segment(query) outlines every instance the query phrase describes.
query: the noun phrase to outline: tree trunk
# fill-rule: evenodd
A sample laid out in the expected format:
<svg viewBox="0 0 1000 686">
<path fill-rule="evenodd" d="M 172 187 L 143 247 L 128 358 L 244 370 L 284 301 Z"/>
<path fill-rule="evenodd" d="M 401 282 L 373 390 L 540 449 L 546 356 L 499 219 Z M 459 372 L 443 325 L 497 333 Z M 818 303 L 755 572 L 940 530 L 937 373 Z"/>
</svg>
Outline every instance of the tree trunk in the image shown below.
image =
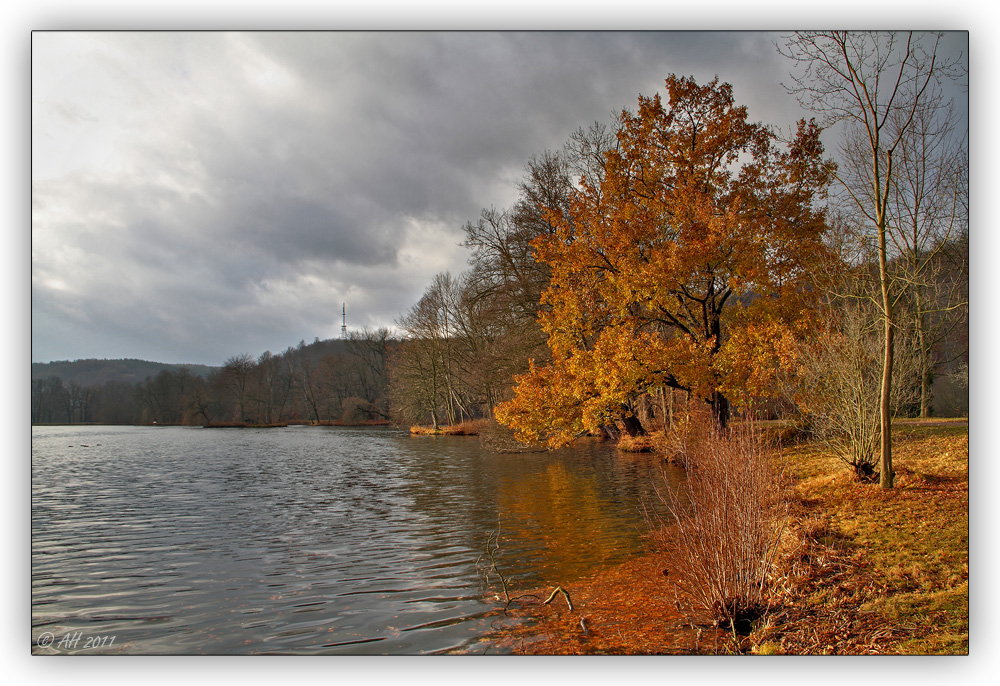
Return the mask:
<svg viewBox="0 0 1000 686">
<path fill-rule="evenodd" d="M 930 405 L 931 395 L 930 391 L 931 379 L 931 352 L 926 342 L 926 315 L 923 311 L 923 302 L 919 286 L 915 290 L 915 307 L 917 311 L 915 320 L 919 360 L 920 401 L 919 414 L 920 418 L 926 418 L 930 416 Z"/>
<path fill-rule="evenodd" d="M 623 431 L 631 437 L 646 435 L 646 432 L 640 421 L 626 404 L 622 406 L 621 422 Z"/>
<path fill-rule="evenodd" d="M 885 221 L 884 216 L 879 223 L 879 261 L 884 330 L 883 365 L 880 394 L 880 431 L 881 435 L 880 468 L 880 485 L 884 490 L 893 488 L 894 473 L 892 463 L 891 410 L 891 391 L 894 350 L 894 334 L 892 304 L 889 292 L 885 236 Z"/>
<path fill-rule="evenodd" d="M 932 397 L 931 393 L 932 377 L 929 365 L 921 369 L 921 380 L 920 417 L 925 419 L 930 417 L 932 413 L 931 403 Z"/>
<path fill-rule="evenodd" d="M 661 387 L 659 390 L 660 396 L 661 414 L 662 412 L 661 423 L 662 423 L 664 432 L 666 432 L 673 427 L 673 389 L 669 389 L 670 395 L 670 403 L 668 408 L 666 397 L 667 390 Z"/>
<path fill-rule="evenodd" d="M 891 379 L 894 351 L 894 332 L 891 322 L 887 317 L 885 324 L 884 360 L 880 404 L 880 420 L 881 442 L 880 469 L 880 486 L 885 489 L 893 488 L 894 473 L 892 463 L 891 416 L 890 394 L 891 390 Z"/>
<path fill-rule="evenodd" d="M 730 404 L 727 398 L 717 390 L 713 392 L 711 399 L 711 405 L 714 419 L 718 428 L 723 430 L 727 428 L 731 412 Z"/>
</svg>

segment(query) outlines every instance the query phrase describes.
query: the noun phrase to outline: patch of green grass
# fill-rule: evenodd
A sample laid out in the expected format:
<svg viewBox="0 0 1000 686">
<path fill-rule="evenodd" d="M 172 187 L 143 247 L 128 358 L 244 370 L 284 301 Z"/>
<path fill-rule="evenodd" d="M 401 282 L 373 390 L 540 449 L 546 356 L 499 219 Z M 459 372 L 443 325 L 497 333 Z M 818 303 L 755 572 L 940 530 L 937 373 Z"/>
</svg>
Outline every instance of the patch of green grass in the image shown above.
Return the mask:
<svg viewBox="0 0 1000 686">
<path fill-rule="evenodd" d="M 874 604 L 874 609 L 887 616 L 896 618 L 900 621 L 918 624 L 926 629 L 922 635 L 899 642 L 898 651 L 904 654 L 967 654 L 969 647 L 968 618 L 969 614 L 968 581 L 964 581 L 953 588 L 927 593 L 923 592 L 902 594 Z"/>
</svg>

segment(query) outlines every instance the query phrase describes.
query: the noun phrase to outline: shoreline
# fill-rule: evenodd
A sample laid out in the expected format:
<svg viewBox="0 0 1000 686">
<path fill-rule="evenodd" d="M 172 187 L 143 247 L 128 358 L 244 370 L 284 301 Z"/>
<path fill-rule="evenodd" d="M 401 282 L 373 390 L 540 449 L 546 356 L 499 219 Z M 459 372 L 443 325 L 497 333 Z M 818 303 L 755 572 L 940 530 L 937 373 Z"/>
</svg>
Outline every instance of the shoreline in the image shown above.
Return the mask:
<svg viewBox="0 0 1000 686">
<path fill-rule="evenodd" d="M 496 653 L 519 655 L 712 655 L 721 648 L 724 632 L 711 627 L 692 625 L 688 616 L 678 609 L 672 585 L 664 575 L 667 562 L 663 553 L 652 551 L 561 586 L 569 598 L 549 587 L 511 593 L 512 601 L 506 611 L 498 610 L 496 616 L 514 623 L 493 631 L 480 639 L 478 645 L 458 652 Z M 550 603 L 544 601 L 554 594 Z"/>
<path fill-rule="evenodd" d="M 625 562 L 563 586 L 571 599 L 573 609 L 560 594 L 544 605 L 553 588 L 510 593 L 514 600 L 506 611 L 496 612 L 517 622 L 489 633 L 476 647 L 519 655 L 653 654 L 870 655 L 969 655 L 968 479 L 968 427 L 949 422 L 944 426 L 904 426 L 895 440 L 897 487 L 889 491 L 853 480 L 846 467 L 817 444 L 806 443 L 782 449 L 793 482 L 788 522 L 771 577 L 767 609 L 747 635 L 732 634 L 695 617 L 686 607 L 670 573 L 670 562 L 665 553 L 654 549 Z"/>
</svg>

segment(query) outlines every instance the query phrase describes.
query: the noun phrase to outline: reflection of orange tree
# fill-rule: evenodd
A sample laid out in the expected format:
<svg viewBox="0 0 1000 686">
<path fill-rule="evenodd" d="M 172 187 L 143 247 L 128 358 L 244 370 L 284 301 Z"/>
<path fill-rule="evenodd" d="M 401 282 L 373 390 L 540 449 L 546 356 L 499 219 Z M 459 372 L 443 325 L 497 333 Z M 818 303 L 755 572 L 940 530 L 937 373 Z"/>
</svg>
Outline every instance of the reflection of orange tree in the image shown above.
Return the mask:
<svg viewBox="0 0 1000 686">
<path fill-rule="evenodd" d="M 524 488 L 523 483 L 503 482 L 498 486 L 497 499 L 503 521 L 504 538 L 539 542 L 544 545 L 536 554 L 541 558 L 536 566 L 545 579 L 554 583 L 564 583 L 592 570 L 595 563 L 615 561 L 634 547 L 634 533 L 613 506 L 602 498 L 596 485 L 591 479 L 571 473 L 562 463 L 553 463 L 540 473 L 533 488 Z M 508 570 L 516 572 L 516 566 L 512 569 L 508 563 Z"/>
</svg>

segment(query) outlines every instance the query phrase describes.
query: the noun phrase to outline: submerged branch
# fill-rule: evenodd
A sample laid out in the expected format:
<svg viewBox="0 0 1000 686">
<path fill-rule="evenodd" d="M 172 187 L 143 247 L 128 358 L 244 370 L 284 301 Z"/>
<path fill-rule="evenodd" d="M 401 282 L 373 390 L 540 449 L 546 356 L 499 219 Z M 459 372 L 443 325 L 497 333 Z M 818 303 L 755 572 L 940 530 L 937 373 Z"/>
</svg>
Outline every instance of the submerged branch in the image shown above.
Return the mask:
<svg viewBox="0 0 1000 686">
<path fill-rule="evenodd" d="M 547 605 L 552 602 L 552 601 L 560 591 L 564 597 L 571 612 L 574 609 L 569 595 L 567 591 L 561 586 L 556 586 L 553 590 L 548 599 L 543 602 Z"/>
</svg>

